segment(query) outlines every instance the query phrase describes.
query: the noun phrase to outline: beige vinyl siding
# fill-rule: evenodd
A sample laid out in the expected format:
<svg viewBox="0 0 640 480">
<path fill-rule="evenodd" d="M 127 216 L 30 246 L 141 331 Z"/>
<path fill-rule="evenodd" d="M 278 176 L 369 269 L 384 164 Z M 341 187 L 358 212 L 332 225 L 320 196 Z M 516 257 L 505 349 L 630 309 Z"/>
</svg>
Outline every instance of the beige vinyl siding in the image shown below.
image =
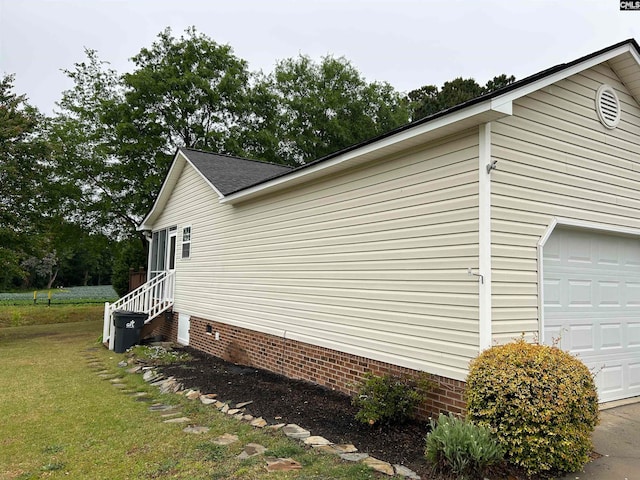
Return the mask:
<svg viewBox="0 0 640 480">
<path fill-rule="evenodd" d="M 498 170 L 492 173 L 493 334 L 495 339 L 505 341 L 524 332 L 536 333 L 538 329 L 538 306 L 537 243 L 554 216 L 625 227 L 640 228 L 640 109 L 608 64 L 602 64 L 535 92 L 514 102 L 513 116 L 492 123 L 492 155 L 498 162 Z M 596 90 L 604 83 L 612 85 L 622 103 L 622 118 L 616 130 L 608 130 L 599 122 L 595 107 Z"/>
<path fill-rule="evenodd" d="M 169 202 L 154 227 L 192 225 L 192 259 L 177 261 L 175 310 L 204 318 L 257 330 L 459 379 L 465 378 L 468 361 L 478 353 L 478 284 L 466 271 L 478 267 L 478 184 L 477 179 L 478 133 L 476 128 L 423 149 L 379 161 L 295 188 L 232 206 L 219 204 L 217 197 L 189 164 L 184 168 Z"/>
</svg>

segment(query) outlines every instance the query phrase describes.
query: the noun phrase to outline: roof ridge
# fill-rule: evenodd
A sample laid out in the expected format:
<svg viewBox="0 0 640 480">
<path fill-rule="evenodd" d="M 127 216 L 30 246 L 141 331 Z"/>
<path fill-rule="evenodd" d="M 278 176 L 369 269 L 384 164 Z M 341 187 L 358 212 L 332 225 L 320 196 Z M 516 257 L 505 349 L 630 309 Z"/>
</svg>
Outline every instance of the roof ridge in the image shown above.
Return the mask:
<svg viewBox="0 0 640 480">
<path fill-rule="evenodd" d="M 249 158 L 241 157 L 237 155 L 233 155 L 224 153 L 220 153 L 208 151 L 187 147 L 179 147 L 179 150 L 183 150 L 206 154 L 210 155 L 214 155 L 228 158 L 241 160 L 270 165 L 292 169 L 297 168 L 288 165 L 272 162 Z"/>
</svg>

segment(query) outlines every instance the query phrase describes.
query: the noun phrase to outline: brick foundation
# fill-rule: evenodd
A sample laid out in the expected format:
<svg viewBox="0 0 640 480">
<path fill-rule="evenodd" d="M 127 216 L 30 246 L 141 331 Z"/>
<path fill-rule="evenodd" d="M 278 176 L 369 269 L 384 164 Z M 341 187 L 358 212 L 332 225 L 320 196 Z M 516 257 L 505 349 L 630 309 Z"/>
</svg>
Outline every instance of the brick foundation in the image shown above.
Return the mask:
<svg viewBox="0 0 640 480">
<path fill-rule="evenodd" d="M 367 371 L 378 375 L 387 373 L 403 376 L 416 377 L 423 372 L 375 360 L 301 342 L 195 317 L 191 317 L 189 338 L 191 347 L 224 359 L 231 362 L 268 370 L 291 378 L 304 380 L 349 394 L 355 393 L 355 386 Z M 465 382 L 441 376 L 429 374 L 429 378 L 435 385 L 419 413 L 421 417 L 437 416 L 440 412 L 465 413 L 465 403 L 464 398 Z M 178 314 L 174 313 L 172 321 L 162 320 L 154 330 L 154 334 L 160 334 L 175 342 L 177 338 Z M 220 340 L 215 340 L 215 332 L 219 332 Z"/>
</svg>

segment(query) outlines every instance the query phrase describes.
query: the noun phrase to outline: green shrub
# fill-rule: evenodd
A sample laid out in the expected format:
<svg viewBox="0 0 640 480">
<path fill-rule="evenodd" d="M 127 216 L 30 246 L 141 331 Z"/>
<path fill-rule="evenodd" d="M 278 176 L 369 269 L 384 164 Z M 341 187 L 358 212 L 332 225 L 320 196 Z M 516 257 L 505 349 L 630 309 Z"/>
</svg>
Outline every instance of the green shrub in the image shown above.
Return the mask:
<svg viewBox="0 0 640 480">
<path fill-rule="evenodd" d="M 353 405 L 359 408 L 356 419 L 364 423 L 372 425 L 377 423 L 384 424 L 401 424 L 414 417 L 417 409 L 431 385 L 427 379 L 421 379 L 416 381 L 391 375 L 378 376 L 371 373 L 366 373 L 359 387 L 357 395 L 352 399 Z"/>
<path fill-rule="evenodd" d="M 440 414 L 437 424 L 431 419 L 432 431 L 427 435 L 425 455 L 428 461 L 433 465 L 435 470 L 447 474 L 452 473 L 464 478 L 482 478 L 486 468 L 496 464 L 502 461 L 504 454 L 502 447 L 487 427 L 479 426 L 470 421 L 461 419 L 451 415 Z"/>
<path fill-rule="evenodd" d="M 549 474 L 577 471 L 587 462 L 592 448 L 591 435 L 598 421 L 598 398 L 592 374 L 580 360 L 556 347 L 527 343 L 523 338 L 509 344 L 488 349 L 472 362 L 467 380 L 467 407 L 469 418 L 479 424 L 490 427 L 505 448 L 507 461 L 524 468 L 530 474 Z"/>
</svg>

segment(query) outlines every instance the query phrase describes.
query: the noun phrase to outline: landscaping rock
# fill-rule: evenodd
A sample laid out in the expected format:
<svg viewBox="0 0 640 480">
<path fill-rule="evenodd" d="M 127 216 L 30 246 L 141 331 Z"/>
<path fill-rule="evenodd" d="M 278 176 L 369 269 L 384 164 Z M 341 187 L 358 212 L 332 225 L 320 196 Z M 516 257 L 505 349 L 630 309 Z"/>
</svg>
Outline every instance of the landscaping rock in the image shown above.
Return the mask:
<svg viewBox="0 0 640 480">
<path fill-rule="evenodd" d="M 239 440 L 238 436 L 233 434 L 226 433 L 222 435 L 213 440 L 214 444 L 223 446 L 230 445 L 239 441 Z"/>
<path fill-rule="evenodd" d="M 391 464 L 375 458 L 373 457 L 368 457 L 364 459 L 363 458 L 362 462 L 367 465 L 371 468 L 377 471 L 385 474 L 391 476 L 393 476 L 395 473 L 393 466 Z"/>
<path fill-rule="evenodd" d="M 187 417 L 178 417 L 180 418 L 175 418 L 164 420 L 163 424 L 164 423 L 186 423 L 191 421 L 191 419 Z"/>
<path fill-rule="evenodd" d="M 182 384 L 177 381 L 174 377 L 170 377 L 163 381 L 160 386 L 160 393 L 175 393 L 182 388 Z"/>
<path fill-rule="evenodd" d="M 267 422 L 261 417 L 257 418 L 256 418 L 250 422 L 250 425 L 254 427 L 260 428 L 264 428 L 267 424 Z"/>
<path fill-rule="evenodd" d="M 134 374 L 138 373 L 142 371 L 142 367 L 138 365 L 127 370 L 126 369 L 127 373 Z"/>
<path fill-rule="evenodd" d="M 252 415 L 248 414 L 243 414 L 241 418 L 244 421 L 250 422 L 254 420 L 254 417 Z"/>
<path fill-rule="evenodd" d="M 254 443 L 250 443 L 245 446 L 243 451 L 236 457 L 239 459 L 245 459 L 264 454 L 266 452 L 266 448 L 259 444 Z"/>
<path fill-rule="evenodd" d="M 266 460 L 267 464 L 266 468 L 268 472 L 283 471 L 290 471 L 303 469 L 302 468 L 301 464 L 290 458 L 281 458 L 267 457 Z"/>
<path fill-rule="evenodd" d="M 365 453 L 344 453 L 346 454 L 341 454 L 339 455 L 341 459 L 348 461 L 354 462 L 358 462 L 363 460 L 369 457 L 369 455 Z"/>
<path fill-rule="evenodd" d="M 176 407 L 172 405 L 158 404 L 154 404 L 149 407 L 149 410 L 152 411 L 165 412 L 170 410 L 174 410 Z"/>
<path fill-rule="evenodd" d="M 346 444 L 338 445 L 331 444 L 329 445 L 312 445 L 313 448 L 326 453 L 330 454 L 339 455 L 349 453 L 354 453 L 358 451 L 358 450 L 354 445 L 350 444 Z"/>
<path fill-rule="evenodd" d="M 395 472 L 396 475 L 399 475 L 407 478 L 411 480 L 420 480 L 421 478 L 420 476 L 415 473 L 415 472 L 404 466 L 395 464 L 396 465 L 393 465 Z"/>
<path fill-rule="evenodd" d="M 341 453 L 353 453 L 358 452 L 358 449 L 352 444 L 338 444 L 332 446 Z"/>
<path fill-rule="evenodd" d="M 127 362 L 123 360 L 118 363 L 118 367 L 122 367 L 121 368 L 128 366 L 128 363 Z"/>
<path fill-rule="evenodd" d="M 304 439 L 310 436 L 310 432 L 295 424 L 289 424 L 282 428 L 283 432 L 287 437 L 297 439 Z"/>
<path fill-rule="evenodd" d="M 224 413 L 228 412 L 229 410 L 229 405 L 225 403 L 220 409 L 221 412 Z"/>
<path fill-rule="evenodd" d="M 253 401 L 249 401 L 245 402 L 242 402 L 235 405 L 236 410 L 237 409 L 241 409 L 253 403 Z"/>
<path fill-rule="evenodd" d="M 199 391 L 195 390 L 196 391 L 193 390 L 186 392 L 185 396 L 187 399 L 194 400 L 200 398 L 201 394 Z"/>
<path fill-rule="evenodd" d="M 329 445 L 333 444 L 330 441 L 320 436 L 310 436 L 303 440 L 303 444 L 314 446 Z"/>
<path fill-rule="evenodd" d="M 205 396 L 201 396 L 200 399 L 201 403 L 205 405 L 210 405 L 216 403 L 216 400 Z"/>
<path fill-rule="evenodd" d="M 241 411 L 240 409 L 228 409 L 226 413 L 231 416 L 235 415 L 242 412 Z"/>
<path fill-rule="evenodd" d="M 183 432 L 193 434 L 198 434 L 207 433 L 210 429 L 209 427 L 203 426 L 189 426 L 185 428 L 184 427 Z"/>
<path fill-rule="evenodd" d="M 161 379 L 161 378 L 165 378 L 162 375 L 154 370 L 147 370 L 143 375 L 143 380 L 149 383 L 154 382 Z"/>
</svg>

